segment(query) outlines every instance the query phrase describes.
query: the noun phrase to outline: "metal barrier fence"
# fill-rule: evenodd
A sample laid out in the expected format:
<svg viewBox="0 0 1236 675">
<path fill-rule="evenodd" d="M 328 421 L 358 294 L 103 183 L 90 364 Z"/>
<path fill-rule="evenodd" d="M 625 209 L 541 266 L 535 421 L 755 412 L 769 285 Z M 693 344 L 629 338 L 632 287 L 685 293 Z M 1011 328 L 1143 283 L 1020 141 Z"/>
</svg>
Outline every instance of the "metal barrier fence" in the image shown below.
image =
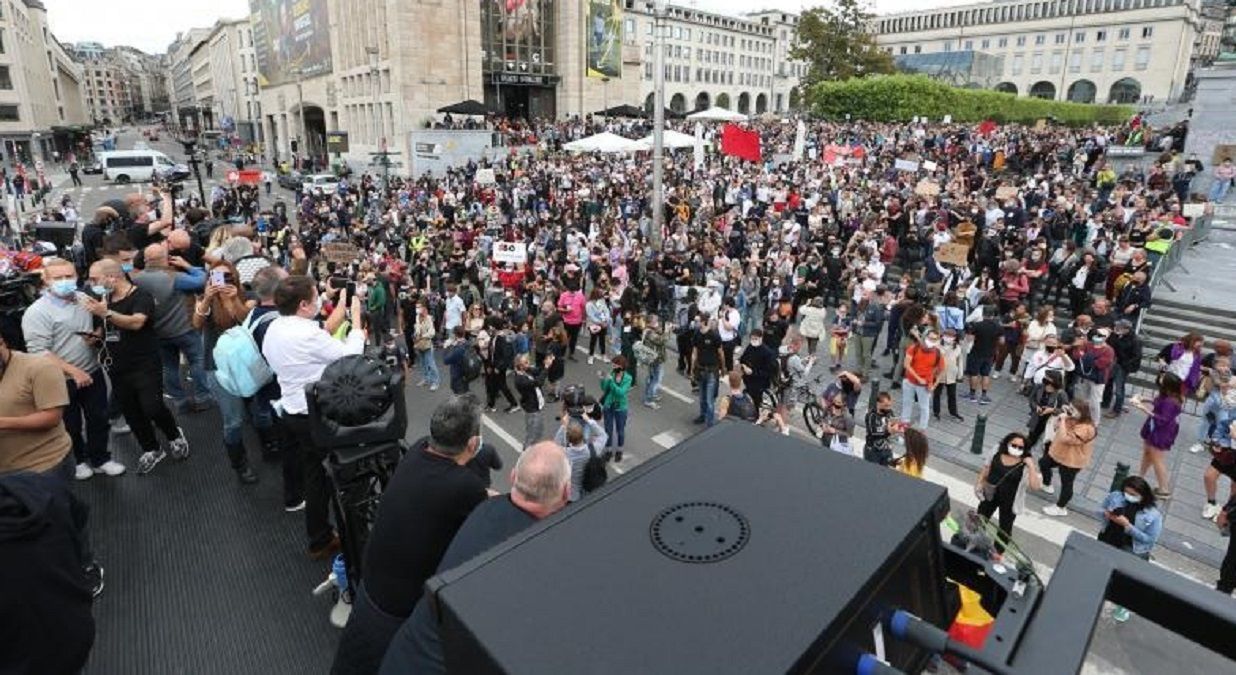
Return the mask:
<svg viewBox="0 0 1236 675">
<path fill-rule="evenodd" d="M 1152 299 L 1160 284 L 1164 284 L 1168 288 L 1175 292 L 1175 288 L 1166 278 L 1169 273 L 1178 268 L 1189 274 L 1189 270 L 1183 266 L 1183 259 L 1185 255 L 1193 246 L 1202 242 L 1210 235 L 1214 217 L 1212 213 L 1194 219 L 1192 227 L 1181 232 L 1165 254 L 1154 262 L 1151 277 L 1148 281 Z M 1140 334 L 1146 312 L 1142 312 L 1135 329 L 1136 333 Z"/>
</svg>

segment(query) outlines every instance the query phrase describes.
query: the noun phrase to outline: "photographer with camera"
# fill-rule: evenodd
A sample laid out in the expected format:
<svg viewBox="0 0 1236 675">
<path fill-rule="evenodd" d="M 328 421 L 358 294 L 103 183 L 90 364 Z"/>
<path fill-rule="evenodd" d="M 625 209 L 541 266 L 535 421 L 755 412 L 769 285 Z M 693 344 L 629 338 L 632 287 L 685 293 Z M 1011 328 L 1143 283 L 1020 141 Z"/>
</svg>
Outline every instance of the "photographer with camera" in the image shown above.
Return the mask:
<svg viewBox="0 0 1236 675">
<path fill-rule="evenodd" d="M 627 359 L 620 355 L 613 358 L 613 368 L 608 376 L 602 371 L 597 371 L 601 378 L 601 403 L 603 410 L 604 422 L 607 441 L 604 452 L 606 459 L 621 462 L 623 458 L 623 449 L 625 445 L 625 431 L 629 409 L 628 395 L 634 384 L 632 375 L 626 371 Z"/>
<path fill-rule="evenodd" d="M 305 386 L 319 380 L 324 369 L 339 358 L 362 353 L 367 342 L 364 330 L 354 328 L 342 342 L 333 338 L 319 322 L 321 299 L 313 279 L 306 276 L 290 276 L 280 281 L 274 299 L 281 317 L 269 322 L 262 344 L 262 352 L 275 376 L 282 396 L 275 404 L 285 433 L 284 461 L 293 467 L 291 471 L 285 470 L 285 478 L 290 477 L 296 482 L 292 488 L 285 487 L 286 510 L 291 511 L 304 507 L 309 556 L 316 560 L 326 559 L 339 549 L 339 539 L 331 527 L 329 517 L 330 482 L 322 465 L 325 454 L 313 441 L 305 395 Z M 350 300 L 351 317 L 360 318 L 362 308 L 359 297 L 349 298 L 344 290 L 330 320 L 340 321 Z"/>
</svg>

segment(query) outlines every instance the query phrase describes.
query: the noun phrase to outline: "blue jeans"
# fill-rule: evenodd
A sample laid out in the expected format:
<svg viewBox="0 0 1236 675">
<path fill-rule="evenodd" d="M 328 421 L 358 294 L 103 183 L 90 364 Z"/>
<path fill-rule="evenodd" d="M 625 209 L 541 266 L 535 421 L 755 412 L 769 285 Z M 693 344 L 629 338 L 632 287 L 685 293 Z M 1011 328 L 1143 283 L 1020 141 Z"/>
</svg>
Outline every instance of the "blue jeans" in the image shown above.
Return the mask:
<svg viewBox="0 0 1236 675">
<path fill-rule="evenodd" d="M 643 396 L 643 403 L 648 404 L 652 404 L 661 387 L 664 362 L 657 362 L 649 366 L 649 373 Z"/>
<path fill-rule="evenodd" d="M 190 331 L 179 336 L 159 339 L 160 351 L 163 367 L 163 378 L 164 390 L 177 405 L 189 400 L 198 403 L 207 403 L 211 402 L 204 365 L 204 352 L 201 333 Z M 180 358 L 182 354 L 188 366 L 194 392 L 187 395 L 182 384 L 180 369 Z"/>
<path fill-rule="evenodd" d="M 440 376 L 436 362 L 434 349 L 432 348 L 422 351 L 418 351 L 417 357 L 421 367 L 421 373 L 422 377 L 428 384 L 432 386 L 440 384 Z"/>
<path fill-rule="evenodd" d="M 243 399 L 235 396 L 223 389 L 218 382 L 215 371 L 207 371 L 207 384 L 218 405 L 222 419 L 224 444 L 235 446 L 243 443 L 243 430 L 246 407 L 251 415 L 255 429 L 270 429 L 273 425 L 271 409 L 256 398 Z"/>
<path fill-rule="evenodd" d="M 1231 184 L 1230 179 L 1221 180 L 1213 178 L 1209 195 L 1210 201 L 1218 203 L 1222 202 L 1225 198 L 1230 188 Z"/>
<path fill-rule="evenodd" d="M 1207 416 L 1209 414 L 1214 414 L 1217 421 L 1220 416 L 1221 404 L 1219 393 L 1213 390 L 1208 396 L 1198 412 L 1200 417 L 1197 435 L 1197 443 L 1205 443 L 1210 437 L 1210 429 L 1211 423 Z"/>
<path fill-rule="evenodd" d="M 918 428 L 923 431 L 927 430 L 930 418 L 931 393 L 926 386 L 912 383 L 908 380 L 903 380 L 902 385 L 901 422 L 911 423 L 913 408 L 916 402 L 920 412 L 921 423 Z"/>
<path fill-rule="evenodd" d="M 698 376 L 699 386 L 699 404 L 700 416 L 708 427 L 715 424 L 716 420 L 715 404 L 718 393 L 718 374 L 714 369 L 701 372 Z"/>
<path fill-rule="evenodd" d="M 619 410 L 607 408 L 603 409 L 604 421 L 604 425 L 607 436 L 607 447 L 615 447 L 621 450 L 625 444 L 625 428 L 628 417 L 629 410 Z"/>
<path fill-rule="evenodd" d="M 1117 364 L 1113 368 L 1111 380 L 1108 385 L 1110 390 L 1111 411 L 1116 414 L 1122 413 L 1124 408 L 1127 374 L 1124 369 Z"/>
</svg>

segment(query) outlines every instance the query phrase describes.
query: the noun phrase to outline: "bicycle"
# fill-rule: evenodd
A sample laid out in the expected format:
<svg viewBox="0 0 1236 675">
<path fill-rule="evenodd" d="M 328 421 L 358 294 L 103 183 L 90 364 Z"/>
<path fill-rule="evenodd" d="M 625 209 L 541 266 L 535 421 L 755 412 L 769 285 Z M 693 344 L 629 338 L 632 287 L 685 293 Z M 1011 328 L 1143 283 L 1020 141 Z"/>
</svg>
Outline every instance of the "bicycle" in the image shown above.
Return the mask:
<svg viewBox="0 0 1236 675">
<path fill-rule="evenodd" d="M 827 376 L 832 374 L 827 372 L 794 385 L 789 393 L 791 401 L 802 405 L 801 412 L 809 433 L 816 439 L 822 439 L 825 414 L 825 409 L 820 403 L 820 395 L 815 392 L 814 385 L 818 385 Z M 771 389 L 763 395 L 756 424 L 761 426 L 778 419 L 777 411 L 781 402 L 780 394 Z"/>
</svg>

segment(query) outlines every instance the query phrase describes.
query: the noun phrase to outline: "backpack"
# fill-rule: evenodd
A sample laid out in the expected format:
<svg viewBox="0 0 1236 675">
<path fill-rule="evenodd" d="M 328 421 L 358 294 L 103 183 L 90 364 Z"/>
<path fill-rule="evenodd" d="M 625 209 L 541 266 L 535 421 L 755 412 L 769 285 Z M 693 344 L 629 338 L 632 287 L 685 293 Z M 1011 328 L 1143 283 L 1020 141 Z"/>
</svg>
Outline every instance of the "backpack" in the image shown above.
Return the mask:
<svg viewBox="0 0 1236 675">
<path fill-rule="evenodd" d="M 752 398 L 744 392 L 736 396 L 731 393 L 727 417 L 732 416 L 747 421 L 755 422 L 758 417 L 758 412 Z"/>
<path fill-rule="evenodd" d="M 480 356 L 470 344 L 465 349 L 463 360 L 463 377 L 466 382 L 472 382 L 481 376 L 483 368 L 483 363 Z"/>
<path fill-rule="evenodd" d="M 1104 384 L 1106 381 L 1106 373 L 1101 369 L 1096 366 L 1097 358 L 1091 354 L 1087 354 L 1082 357 L 1079 370 L 1082 377 L 1091 382 L 1098 384 Z"/>
<path fill-rule="evenodd" d="M 252 309 L 245 321 L 220 335 L 212 352 L 216 365 L 216 379 L 223 390 L 235 396 L 243 398 L 252 396 L 259 390 L 274 379 L 274 374 L 261 352 L 254 335 L 258 328 L 268 324 L 278 316 L 278 312 L 268 312 L 254 320 Z"/>
<path fill-rule="evenodd" d="M 591 443 L 588 443 L 589 457 L 585 464 L 581 484 L 582 489 L 586 493 L 592 492 L 603 486 L 608 481 L 608 474 L 605 459 L 596 452 Z"/>
</svg>

